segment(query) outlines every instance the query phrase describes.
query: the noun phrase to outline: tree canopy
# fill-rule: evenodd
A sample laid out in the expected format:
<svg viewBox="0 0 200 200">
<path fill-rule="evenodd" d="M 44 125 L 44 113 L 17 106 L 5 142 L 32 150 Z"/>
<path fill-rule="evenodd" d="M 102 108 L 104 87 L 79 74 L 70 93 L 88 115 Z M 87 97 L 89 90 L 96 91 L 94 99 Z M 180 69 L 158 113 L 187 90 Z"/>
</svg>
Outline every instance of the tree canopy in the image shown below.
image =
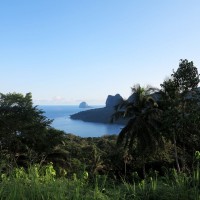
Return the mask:
<svg viewBox="0 0 200 200">
<path fill-rule="evenodd" d="M 61 136 L 63 133 L 52 129 L 50 125 L 52 121 L 48 119 L 43 115 L 43 111 L 39 110 L 37 106 L 33 106 L 32 97 L 31 92 L 24 95 L 17 93 L 12 93 L 4 94 L 0 93 L 0 148 L 1 152 L 11 153 L 15 156 L 31 150 L 36 152 L 40 154 L 47 151 L 54 146 L 60 142 L 61 142 Z M 53 136 L 54 140 L 51 139 Z"/>
<path fill-rule="evenodd" d="M 198 150 L 200 137 L 200 92 L 198 88 L 199 81 L 199 76 L 197 68 L 192 64 L 194 63 L 187 60 L 180 60 L 179 66 L 177 70 L 174 70 L 169 79 L 164 81 L 161 85 L 161 90 L 158 91 L 151 87 L 144 88 L 139 85 L 134 86 L 132 89 L 133 95 L 127 100 L 125 100 L 116 107 L 116 112 L 113 116 L 113 118 L 120 118 L 118 117 L 128 118 L 129 120 L 118 136 L 117 144 L 122 144 L 129 149 L 134 149 L 145 155 L 151 155 L 157 147 L 162 147 L 163 143 L 167 141 L 173 145 L 176 164 L 179 172 L 180 170 L 180 161 L 183 169 L 187 165 L 185 158 L 194 154 L 195 150 Z"/>
</svg>

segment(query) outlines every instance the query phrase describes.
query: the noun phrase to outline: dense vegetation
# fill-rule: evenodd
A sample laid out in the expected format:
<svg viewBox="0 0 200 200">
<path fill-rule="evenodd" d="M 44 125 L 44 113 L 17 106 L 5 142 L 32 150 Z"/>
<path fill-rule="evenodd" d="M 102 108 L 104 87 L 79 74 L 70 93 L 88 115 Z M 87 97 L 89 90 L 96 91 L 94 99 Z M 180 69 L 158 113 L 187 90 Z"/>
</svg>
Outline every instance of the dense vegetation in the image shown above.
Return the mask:
<svg viewBox="0 0 200 200">
<path fill-rule="evenodd" d="M 172 73 L 170 77 L 162 83 L 160 90 L 150 87 L 144 88 L 137 84 L 132 88 L 133 96 L 128 100 L 124 100 L 118 105 L 112 119 L 127 118 L 128 122 L 118 135 L 108 135 L 97 138 L 81 138 L 52 128 L 50 120 L 43 116 L 43 112 L 33 105 L 30 92 L 24 96 L 16 93 L 0 94 L 0 174 L 0 199 L 131 199 L 200 199 L 199 155 L 200 145 L 200 92 L 198 88 L 199 76 L 197 69 L 192 63 L 181 59 L 178 69 Z"/>
</svg>

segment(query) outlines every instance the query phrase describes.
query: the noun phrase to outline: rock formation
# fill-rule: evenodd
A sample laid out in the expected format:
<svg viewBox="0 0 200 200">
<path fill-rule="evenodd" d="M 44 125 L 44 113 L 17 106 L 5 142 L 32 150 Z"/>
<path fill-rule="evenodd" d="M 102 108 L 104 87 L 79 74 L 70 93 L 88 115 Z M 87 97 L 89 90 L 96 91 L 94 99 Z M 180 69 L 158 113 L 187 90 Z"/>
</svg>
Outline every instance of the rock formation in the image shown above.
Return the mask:
<svg viewBox="0 0 200 200">
<path fill-rule="evenodd" d="M 81 102 L 79 105 L 79 108 L 90 108 L 90 106 L 87 106 L 89 105 L 85 102 Z"/>
<path fill-rule="evenodd" d="M 113 107 L 121 102 L 123 99 L 119 94 L 114 95 L 116 96 L 108 95 L 106 102 L 106 107 Z"/>
</svg>

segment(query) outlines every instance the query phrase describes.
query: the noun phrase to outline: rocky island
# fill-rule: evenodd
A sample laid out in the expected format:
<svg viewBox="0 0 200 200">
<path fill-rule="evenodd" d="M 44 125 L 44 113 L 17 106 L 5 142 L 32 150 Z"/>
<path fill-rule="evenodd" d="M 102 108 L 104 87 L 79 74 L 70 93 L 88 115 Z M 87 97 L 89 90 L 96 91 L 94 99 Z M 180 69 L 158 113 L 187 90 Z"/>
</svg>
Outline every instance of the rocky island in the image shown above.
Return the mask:
<svg viewBox="0 0 200 200">
<path fill-rule="evenodd" d="M 82 102 L 79 104 L 79 108 L 91 108 L 91 106 L 89 106 L 86 102 Z"/>
</svg>

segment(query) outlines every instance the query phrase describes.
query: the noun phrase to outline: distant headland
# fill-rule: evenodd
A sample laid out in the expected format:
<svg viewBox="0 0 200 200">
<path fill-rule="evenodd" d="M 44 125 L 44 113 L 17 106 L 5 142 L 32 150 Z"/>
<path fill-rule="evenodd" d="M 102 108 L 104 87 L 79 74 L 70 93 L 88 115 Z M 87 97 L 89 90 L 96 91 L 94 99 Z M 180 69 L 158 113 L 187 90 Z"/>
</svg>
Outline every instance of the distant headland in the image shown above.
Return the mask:
<svg viewBox="0 0 200 200">
<path fill-rule="evenodd" d="M 70 118 L 76 120 L 80 120 L 88 122 L 106 123 L 110 123 L 112 114 L 116 111 L 115 110 L 114 107 L 122 101 L 123 99 L 120 94 L 116 94 L 115 96 L 109 95 L 108 96 L 105 103 L 106 105 L 106 106 L 102 108 L 92 109 L 84 111 L 71 115 Z M 124 120 L 119 120 L 114 123 L 118 124 L 123 124 L 125 123 Z M 86 104 L 82 104 L 83 106 Z M 83 101 L 82 103 L 84 103 Z M 79 106 L 80 108 L 80 105 Z"/>
</svg>

